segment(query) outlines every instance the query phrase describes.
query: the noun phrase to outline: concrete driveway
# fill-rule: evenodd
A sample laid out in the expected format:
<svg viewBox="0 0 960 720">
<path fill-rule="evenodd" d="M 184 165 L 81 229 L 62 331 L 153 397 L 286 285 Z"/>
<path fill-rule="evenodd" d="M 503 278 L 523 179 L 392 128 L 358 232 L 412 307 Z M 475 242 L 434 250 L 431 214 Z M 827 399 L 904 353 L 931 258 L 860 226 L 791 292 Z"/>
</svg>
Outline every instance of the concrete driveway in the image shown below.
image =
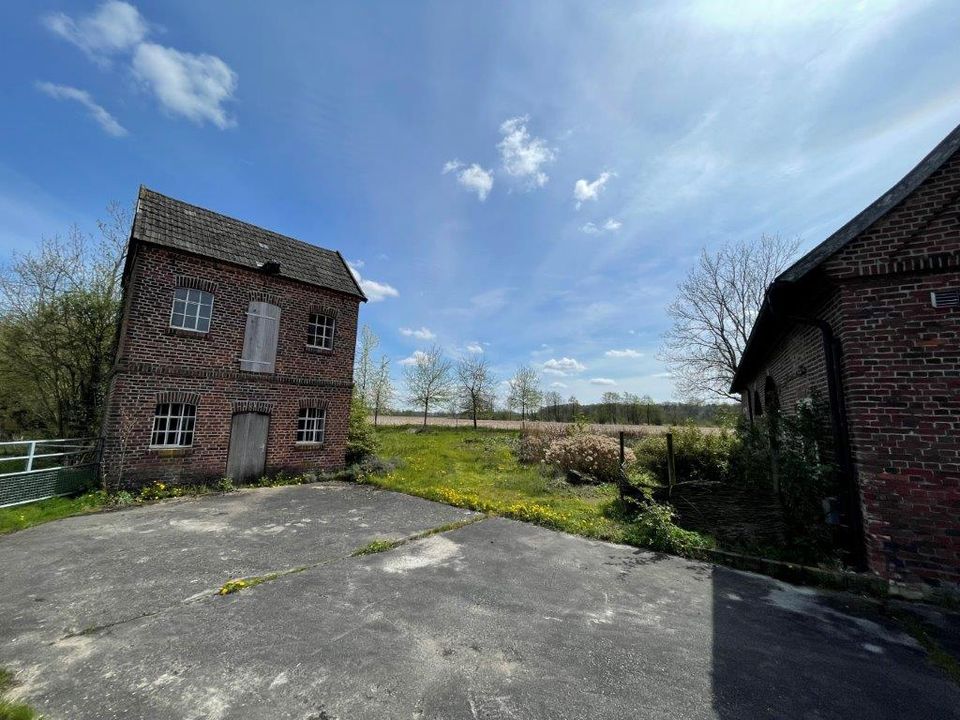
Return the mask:
<svg viewBox="0 0 960 720">
<path fill-rule="evenodd" d="M 929 662 L 920 646 L 864 603 L 845 596 L 823 595 L 758 576 L 575 537 L 498 518 L 487 518 L 374 555 L 351 557 L 352 552 L 376 538 L 400 539 L 476 515 L 398 494 L 343 483 L 248 491 L 69 519 L 0 538 L 0 665 L 18 673 L 17 694 L 50 718 L 272 719 L 391 718 L 571 718 L 960 718 L 960 690 Z M 227 579 L 293 569 L 300 570 L 230 596 L 213 595 Z"/>
</svg>

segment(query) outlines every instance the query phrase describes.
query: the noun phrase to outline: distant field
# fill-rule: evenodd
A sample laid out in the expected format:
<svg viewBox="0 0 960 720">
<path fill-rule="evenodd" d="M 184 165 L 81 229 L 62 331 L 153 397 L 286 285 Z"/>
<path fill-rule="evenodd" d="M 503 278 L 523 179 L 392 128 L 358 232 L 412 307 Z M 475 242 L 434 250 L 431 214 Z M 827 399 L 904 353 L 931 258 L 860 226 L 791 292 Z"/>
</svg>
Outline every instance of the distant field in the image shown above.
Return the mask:
<svg viewBox="0 0 960 720">
<path fill-rule="evenodd" d="M 588 426 L 594 433 L 616 435 L 622 431 L 630 435 L 640 435 L 663 434 L 669 430 L 669 425 L 629 425 L 607 424 L 593 424 Z M 389 426 L 417 426 L 422 425 L 422 418 L 407 416 L 381 416 L 378 420 L 378 425 Z M 519 430 L 523 429 L 520 421 L 514 420 L 478 420 L 478 427 L 505 430 Z M 464 427 L 472 425 L 472 421 L 439 417 L 428 417 L 427 426 L 456 427 Z M 563 423 L 543 421 L 528 421 L 522 426 L 530 430 L 548 430 L 568 427 L 569 423 Z"/>
</svg>

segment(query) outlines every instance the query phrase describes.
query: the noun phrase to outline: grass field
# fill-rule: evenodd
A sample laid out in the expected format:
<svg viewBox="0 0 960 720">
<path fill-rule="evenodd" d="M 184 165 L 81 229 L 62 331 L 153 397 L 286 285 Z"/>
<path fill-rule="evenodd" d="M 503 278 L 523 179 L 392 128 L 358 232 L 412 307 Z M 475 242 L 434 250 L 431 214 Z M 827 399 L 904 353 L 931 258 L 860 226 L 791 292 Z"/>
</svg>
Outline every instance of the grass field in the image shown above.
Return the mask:
<svg viewBox="0 0 960 720">
<path fill-rule="evenodd" d="M 71 516 L 97 511 L 106 505 L 108 499 L 104 492 L 93 492 L 76 497 L 61 497 L 5 508 L 0 508 L 0 535 L 20 530 L 49 521 Z"/>
<path fill-rule="evenodd" d="M 528 521 L 590 537 L 623 542 L 631 536 L 631 526 L 618 518 L 616 510 L 617 491 L 614 485 L 571 485 L 546 468 L 520 465 L 511 449 L 518 433 L 483 429 L 461 428 L 439 428 L 416 432 L 398 427 L 380 428 L 381 458 L 398 458 L 400 466 L 386 473 L 373 475 L 366 481 L 377 486 L 459 506 Z"/>
</svg>

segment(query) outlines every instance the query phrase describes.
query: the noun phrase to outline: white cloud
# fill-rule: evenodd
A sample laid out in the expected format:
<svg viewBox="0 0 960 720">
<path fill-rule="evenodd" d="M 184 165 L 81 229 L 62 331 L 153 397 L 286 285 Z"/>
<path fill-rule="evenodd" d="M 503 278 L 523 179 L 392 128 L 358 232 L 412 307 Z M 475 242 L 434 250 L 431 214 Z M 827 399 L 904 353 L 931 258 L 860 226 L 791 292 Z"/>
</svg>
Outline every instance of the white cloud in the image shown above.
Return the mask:
<svg viewBox="0 0 960 720">
<path fill-rule="evenodd" d="M 445 164 L 442 173 L 447 174 L 451 172 L 456 172 L 457 182 L 466 189 L 477 194 L 479 201 L 484 201 L 492 189 L 494 182 L 492 171 L 486 170 L 476 163 L 466 167 L 458 160 L 451 160 Z"/>
<path fill-rule="evenodd" d="M 106 64 L 110 55 L 123 53 L 128 55 L 133 76 L 154 95 L 164 109 L 174 115 L 185 117 L 199 124 L 209 122 L 222 129 L 233 126 L 235 122 L 223 106 L 232 99 L 237 86 L 237 74 L 221 59 L 213 55 L 188 53 L 147 41 L 150 28 L 137 9 L 128 3 L 112 0 L 102 4 L 91 14 L 76 20 L 63 13 L 49 14 L 42 21 L 50 31 L 79 47 L 99 64 Z"/>
<path fill-rule="evenodd" d="M 550 384 L 550 387 L 555 388 L 561 389 L 569 387 L 566 384 L 558 381 L 557 381 Z"/>
<path fill-rule="evenodd" d="M 618 350 L 612 349 L 605 352 L 605 356 L 613 358 L 639 358 L 643 357 L 643 353 L 633 349 L 628 349 Z"/>
<path fill-rule="evenodd" d="M 604 386 L 613 386 L 617 384 L 614 380 L 609 378 L 598 377 L 596 378 L 590 378 L 589 383 L 593 385 Z"/>
<path fill-rule="evenodd" d="M 521 180 L 529 187 L 542 187 L 549 179 L 548 175 L 540 168 L 544 165 L 556 159 L 556 151 L 550 148 L 543 139 L 530 136 L 526 126 L 529 116 L 519 116 L 504 121 L 499 128 L 503 137 L 497 147 L 500 153 L 503 167 L 507 174 Z"/>
<path fill-rule="evenodd" d="M 391 285 L 363 278 L 359 272 L 355 264 L 348 262 L 348 267 L 356 279 L 362 290 L 370 302 L 378 302 L 390 297 L 399 297 L 399 292 Z M 364 265 L 361 260 L 359 266 Z"/>
<path fill-rule="evenodd" d="M 548 374 L 564 376 L 580 372 L 586 369 L 586 366 L 572 358 L 564 357 L 558 359 L 554 358 L 550 359 L 543 363 L 543 372 Z"/>
<path fill-rule="evenodd" d="M 609 218 L 606 222 L 599 226 L 592 222 L 588 222 L 581 227 L 582 232 L 593 235 L 608 232 L 617 232 L 622 226 L 622 222 L 613 218 Z"/>
<path fill-rule="evenodd" d="M 399 361 L 399 365 L 406 366 L 416 365 L 421 358 L 426 358 L 426 353 L 419 351 L 416 351 L 410 356 Z"/>
<path fill-rule="evenodd" d="M 436 339 L 436 335 L 432 331 L 425 327 L 422 327 L 418 329 L 404 328 L 400 328 L 399 331 L 402 335 L 409 337 L 414 337 L 421 340 L 431 340 Z"/>
<path fill-rule="evenodd" d="M 127 130 L 105 109 L 94 101 L 92 97 L 88 92 L 73 87 L 45 82 L 41 82 L 36 85 L 40 91 L 57 100 L 69 100 L 74 101 L 86 108 L 90 115 L 106 133 L 116 137 L 121 137 L 127 135 Z"/>
<path fill-rule="evenodd" d="M 132 65 L 135 76 L 151 89 L 163 107 L 174 114 L 181 115 L 199 124 L 207 120 L 223 130 L 235 124 L 222 105 L 231 99 L 237 85 L 237 75 L 227 64 L 217 57 L 205 54 L 196 55 L 151 43 L 143 43 L 138 46 L 133 58 Z"/>
<path fill-rule="evenodd" d="M 480 354 L 484 352 L 483 347 L 479 343 L 475 342 L 471 342 L 466 345 L 465 349 L 468 353 L 475 354 Z"/>
<path fill-rule="evenodd" d="M 599 194 L 607 182 L 614 174 L 604 170 L 596 180 L 590 182 L 585 179 L 578 179 L 575 184 L 574 189 L 574 197 L 576 200 L 576 207 L 578 210 L 584 201 L 591 200 L 596 200 Z"/>
<path fill-rule="evenodd" d="M 76 20 L 63 13 L 53 13 L 43 17 L 42 22 L 50 31 L 75 45 L 92 57 L 102 59 L 102 55 L 124 51 L 136 45 L 146 37 L 148 30 L 147 24 L 136 8 L 128 3 L 112 0 L 103 3 L 92 13 Z"/>
</svg>

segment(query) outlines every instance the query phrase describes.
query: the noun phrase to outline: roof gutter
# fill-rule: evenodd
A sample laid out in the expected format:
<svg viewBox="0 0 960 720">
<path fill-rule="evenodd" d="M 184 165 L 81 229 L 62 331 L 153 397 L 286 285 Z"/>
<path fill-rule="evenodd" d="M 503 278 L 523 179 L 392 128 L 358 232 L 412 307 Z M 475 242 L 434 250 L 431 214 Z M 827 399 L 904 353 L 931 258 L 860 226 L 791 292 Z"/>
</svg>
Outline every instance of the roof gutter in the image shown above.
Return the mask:
<svg viewBox="0 0 960 720">
<path fill-rule="evenodd" d="M 836 444 L 836 457 L 841 480 L 845 508 L 848 520 L 847 543 L 852 565 L 859 570 L 866 569 L 866 557 L 860 494 L 855 475 L 844 398 L 842 372 L 841 374 L 842 347 L 830 324 L 822 318 L 792 314 L 781 310 L 775 299 L 778 290 L 785 290 L 793 284 L 775 280 L 768 290 L 766 300 L 771 316 L 818 328 L 821 334 L 828 388 L 828 398 L 832 429 Z"/>
</svg>

